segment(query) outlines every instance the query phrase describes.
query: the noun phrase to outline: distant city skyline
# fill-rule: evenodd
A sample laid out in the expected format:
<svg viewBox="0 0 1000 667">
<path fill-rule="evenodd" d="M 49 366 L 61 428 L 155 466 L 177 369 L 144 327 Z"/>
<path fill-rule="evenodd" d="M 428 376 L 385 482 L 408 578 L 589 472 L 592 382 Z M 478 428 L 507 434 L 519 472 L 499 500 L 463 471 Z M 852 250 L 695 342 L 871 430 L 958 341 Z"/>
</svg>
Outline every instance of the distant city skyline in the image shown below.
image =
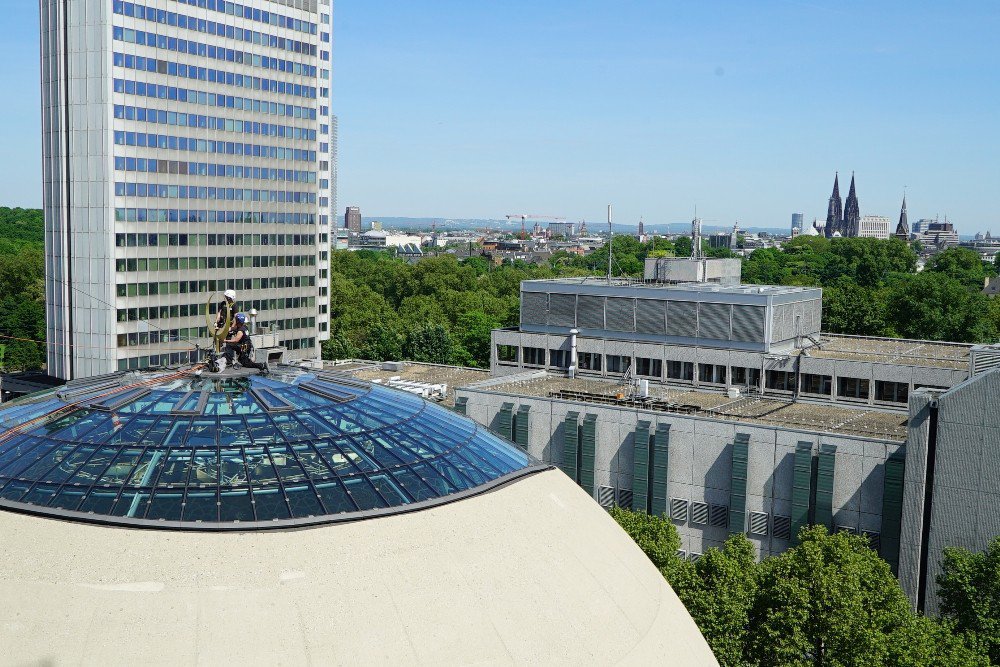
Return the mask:
<svg viewBox="0 0 1000 667">
<path fill-rule="evenodd" d="M 792 212 L 802 212 L 807 222 L 824 217 L 833 172 L 856 173 L 861 215 L 897 216 L 905 185 L 911 219 L 948 216 L 963 233 L 1000 232 L 1000 216 L 991 194 L 1000 176 L 1000 134 L 993 117 L 1000 95 L 995 73 L 1000 57 L 993 43 L 1000 15 L 989 2 L 926 6 L 891 2 L 846 7 L 790 2 L 696 6 L 637 1 L 625 5 L 558 0 L 540 5 L 516 0 L 501 5 L 466 3 L 340 3 L 335 28 L 335 111 L 339 116 L 339 202 L 389 216 L 491 218 L 522 211 L 600 222 L 607 202 L 615 202 L 616 221 L 631 224 L 690 219 L 696 210 L 710 224 L 786 228 Z M 7 151 L 0 179 L 0 205 L 40 207 L 41 189 L 37 3 L 11 3 L 0 67 L 11 94 L 1 114 Z M 829 49 L 829 31 L 851 26 L 851 42 Z"/>
</svg>

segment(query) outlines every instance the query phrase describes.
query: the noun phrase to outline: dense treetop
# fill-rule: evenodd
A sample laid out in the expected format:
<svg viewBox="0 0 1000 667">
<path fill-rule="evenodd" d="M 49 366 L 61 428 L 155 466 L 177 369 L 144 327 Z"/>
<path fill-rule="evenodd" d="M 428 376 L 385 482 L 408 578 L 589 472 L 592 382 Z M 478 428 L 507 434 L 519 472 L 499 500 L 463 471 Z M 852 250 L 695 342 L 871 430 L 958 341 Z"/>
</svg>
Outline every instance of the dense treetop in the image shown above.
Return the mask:
<svg viewBox="0 0 1000 667">
<path fill-rule="evenodd" d="M 866 538 L 844 532 L 829 535 L 824 527 L 802 528 L 797 545 L 782 554 L 757 563 L 753 543 L 743 534 L 732 535 L 721 549 L 709 548 L 694 564 L 675 555 L 680 544 L 675 526 L 666 518 L 614 507 L 611 514 L 656 565 L 686 606 L 723 667 L 802 665 L 944 667 L 986 666 L 996 646 L 983 636 L 996 630 L 999 540 L 989 555 L 954 552 L 951 561 L 946 560 L 943 591 L 956 611 L 939 621 L 914 614 L 889 565 L 870 549 Z"/>
</svg>

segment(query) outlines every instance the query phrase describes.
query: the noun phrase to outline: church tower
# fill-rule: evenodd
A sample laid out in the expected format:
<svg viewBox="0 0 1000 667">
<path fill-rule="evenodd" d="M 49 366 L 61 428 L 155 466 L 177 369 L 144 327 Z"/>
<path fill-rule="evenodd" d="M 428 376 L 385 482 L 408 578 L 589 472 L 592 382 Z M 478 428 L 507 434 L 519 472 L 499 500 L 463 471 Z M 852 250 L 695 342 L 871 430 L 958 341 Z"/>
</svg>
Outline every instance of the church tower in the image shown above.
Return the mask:
<svg viewBox="0 0 1000 667">
<path fill-rule="evenodd" d="M 853 172 L 848 196 L 845 203 L 843 224 L 841 232 L 843 237 L 857 237 L 860 230 L 860 216 L 859 205 L 855 189 L 855 181 Z"/>
<path fill-rule="evenodd" d="M 894 236 L 899 239 L 905 242 L 909 241 L 910 230 L 908 223 L 906 201 L 905 195 L 904 193 L 899 221 L 896 228 Z"/>
<path fill-rule="evenodd" d="M 826 238 L 832 237 L 833 233 L 840 230 L 842 222 L 842 201 L 839 192 L 839 174 L 835 174 L 835 180 L 832 194 L 829 200 L 827 220 L 824 232 Z"/>
</svg>

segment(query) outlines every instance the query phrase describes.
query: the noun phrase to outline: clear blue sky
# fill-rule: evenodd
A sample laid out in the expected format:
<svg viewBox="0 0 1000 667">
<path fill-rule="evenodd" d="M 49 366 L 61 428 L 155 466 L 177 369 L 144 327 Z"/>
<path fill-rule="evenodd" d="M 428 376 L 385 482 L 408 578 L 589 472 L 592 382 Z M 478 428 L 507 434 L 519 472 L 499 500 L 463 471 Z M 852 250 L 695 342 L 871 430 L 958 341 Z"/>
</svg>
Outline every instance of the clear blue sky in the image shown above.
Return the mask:
<svg viewBox="0 0 1000 667">
<path fill-rule="evenodd" d="M 946 214 L 966 233 L 1000 229 L 1000 6 L 995 2 L 719 2 L 508 0 L 502 2 L 337 0 L 335 18 L 335 109 L 340 115 L 340 204 L 359 204 L 366 216 L 498 217 L 518 211 L 600 221 L 607 202 L 615 202 L 616 222 L 675 222 L 689 219 L 696 205 L 706 223 L 785 227 L 794 211 L 823 218 L 835 170 L 840 170 L 845 196 L 851 170 L 856 170 L 862 214 L 897 215 L 904 184 L 908 189 L 910 219 Z M 36 2 L 9 2 L 0 66 L 9 95 L 0 112 L 6 156 L 0 178 L 0 203 L 37 206 L 40 202 Z"/>
</svg>

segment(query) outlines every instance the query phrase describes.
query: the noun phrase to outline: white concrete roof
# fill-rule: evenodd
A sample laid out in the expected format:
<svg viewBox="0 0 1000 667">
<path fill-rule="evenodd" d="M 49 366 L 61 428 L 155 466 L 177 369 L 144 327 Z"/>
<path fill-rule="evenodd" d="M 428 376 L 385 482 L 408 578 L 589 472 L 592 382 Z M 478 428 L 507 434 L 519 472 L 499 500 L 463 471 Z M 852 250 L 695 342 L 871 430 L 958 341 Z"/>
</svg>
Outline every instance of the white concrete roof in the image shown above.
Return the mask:
<svg viewBox="0 0 1000 667">
<path fill-rule="evenodd" d="M 403 664 L 632 664 L 717 665 L 690 616 L 647 558 L 592 499 L 558 470 L 536 474 L 486 494 L 424 511 L 353 523 L 300 530 L 234 534 L 137 530 L 76 523 L 0 511 L 0 662 L 23 664 Z"/>
</svg>

